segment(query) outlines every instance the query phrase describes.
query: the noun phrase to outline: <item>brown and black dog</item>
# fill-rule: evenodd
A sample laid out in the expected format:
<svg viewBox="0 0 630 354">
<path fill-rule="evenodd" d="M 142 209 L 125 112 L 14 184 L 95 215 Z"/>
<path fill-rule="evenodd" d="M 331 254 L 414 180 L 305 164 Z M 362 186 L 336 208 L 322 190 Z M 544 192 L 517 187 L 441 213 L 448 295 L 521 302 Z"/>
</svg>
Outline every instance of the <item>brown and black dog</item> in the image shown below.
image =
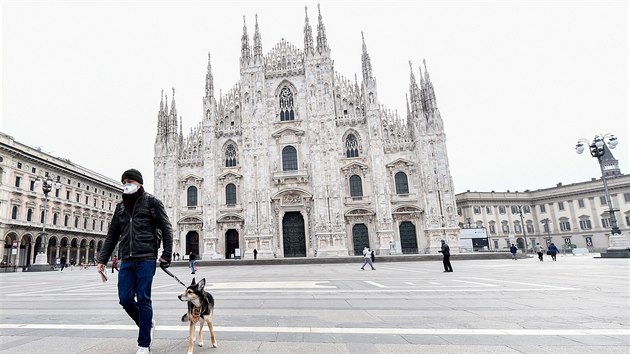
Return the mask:
<svg viewBox="0 0 630 354">
<path fill-rule="evenodd" d="M 214 301 L 212 295 L 204 290 L 205 284 L 205 279 L 202 279 L 199 283 L 195 283 L 195 278 L 193 277 L 191 285 L 187 287 L 186 291 L 177 297 L 181 300 L 188 303 L 188 310 L 186 314 L 182 316 L 182 322 L 189 321 L 189 345 L 188 354 L 192 354 L 196 336 L 196 323 L 200 321 L 199 338 L 198 345 L 203 348 L 203 331 L 204 321 L 208 325 L 211 338 L 212 346 L 217 348 L 217 343 L 214 331 L 213 321 Z"/>
</svg>

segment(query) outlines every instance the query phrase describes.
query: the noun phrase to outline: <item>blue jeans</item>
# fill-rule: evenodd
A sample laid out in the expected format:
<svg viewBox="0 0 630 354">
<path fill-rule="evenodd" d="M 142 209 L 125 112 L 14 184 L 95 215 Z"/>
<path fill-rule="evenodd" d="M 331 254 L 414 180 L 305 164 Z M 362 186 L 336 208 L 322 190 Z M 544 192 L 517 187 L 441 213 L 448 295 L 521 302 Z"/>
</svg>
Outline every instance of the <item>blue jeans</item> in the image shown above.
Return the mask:
<svg viewBox="0 0 630 354">
<path fill-rule="evenodd" d="M 118 290 L 119 302 L 127 313 L 134 321 L 139 328 L 138 341 L 138 346 L 143 347 L 149 347 L 151 342 L 150 335 L 153 315 L 151 295 L 152 280 L 156 270 L 156 260 L 144 260 L 140 261 L 121 262 L 118 278 Z"/>
<path fill-rule="evenodd" d="M 189 260 L 189 266 L 191 270 L 191 271 L 194 275 L 195 271 L 195 264 L 196 260 Z"/>
</svg>

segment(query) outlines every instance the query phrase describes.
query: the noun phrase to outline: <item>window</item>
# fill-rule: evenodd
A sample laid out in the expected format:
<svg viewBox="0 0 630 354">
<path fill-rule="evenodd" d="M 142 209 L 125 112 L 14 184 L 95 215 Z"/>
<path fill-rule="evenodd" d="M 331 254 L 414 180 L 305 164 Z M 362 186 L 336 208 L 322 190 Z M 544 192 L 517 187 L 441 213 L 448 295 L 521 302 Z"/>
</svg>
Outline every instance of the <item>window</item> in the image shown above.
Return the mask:
<svg viewBox="0 0 630 354">
<path fill-rule="evenodd" d="M 56 197 L 58 198 L 60 194 L 60 189 L 55 189 L 55 197 Z"/>
<path fill-rule="evenodd" d="M 42 212 L 40 214 L 40 221 L 41 223 L 45 223 L 45 212 L 43 209 Z"/>
<path fill-rule="evenodd" d="M 226 148 L 225 153 L 225 167 L 232 167 L 237 166 L 237 152 L 235 147 L 233 144 L 229 144 Z"/>
<path fill-rule="evenodd" d="M 27 221 L 32 221 L 32 217 L 33 211 L 31 208 L 28 208 L 27 211 Z"/>
<path fill-rule="evenodd" d="M 492 210 L 491 206 L 487 206 L 485 207 L 486 211 L 486 214 L 492 214 Z"/>
<path fill-rule="evenodd" d="M 101 220 L 100 225 L 100 231 L 103 231 L 104 223 L 105 222 Z"/>
<path fill-rule="evenodd" d="M 350 192 L 351 197 L 359 199 L 363 196 L 362 188 L 362 184 L 361 177 L 357 175 L 354 175 L 349 178 Z"/>
<path fill-rule="evenodd" d="M 20 176 L 16 176 L 15 179 L 15 187 L 18 187 L 19 189 L 20 185 L 21 178 Z"/>
<path fill-rule="evenodd" d="M 528 222 L 526 225 L 527 234 L 528 233 L 534 233 L 534 228 L 532 223 Z"/>
<path fill-rule="evenodd" d="M 602 223 L 602 227 L 605 228 L 610 228 L 611 226 L 611 221 L 610 217 L 605 217 L 601 219 Z"/>
<path fill-rule="evenodd" d="M 499 213 L 502 214 L 506 214 L 506 210 L 505 206 L 499 206 Z"/>
<path fill-rule="evenodd" d="M 585 230 L 587 230 L 592 229 L 592 225 L 590 219 L 582 219 L 579 221 L 580 229 Z"/>
<path fill-rule="evenodd" d="M 626 215 L 625 218 L 627 227 L 628 226 L 630 226 L 630 215 Z"/>
<path fill-rule="evenodd" d="M 583 199 L 578 199 L 578 204 L 579 208 L 585 208 L 585 204 Z"/>
<path fill-rule="evenodd" d="M 569 231 L 571 230 L 570 223 L 568 220 L 560 220 L 559 226 L 560 224 L 560 230 L 563 231 Z"/>
<path fill-rule="evenodd" d="M 489 226 L 490 235 L 491 234 L 496 234 L 496 228 L 494 223 L 491 223 Z"/>
<path fill-rule="evenodd" d="M 281 89 L 279 96 L 280 116 L 280 121 L 285 121 L 294 120 L 295 116 L 293 106 L 293 95 L 291 91 L 287 86 Z"/>
<path fill-rule="evenodd" d="M 20 169 L 22 168 L 22 163 L 21 162 L 17 162 L 17 168 Z"/>
<path fill-rule="evenodd" d="M 12 219 L 15 220 L 17 219 L 18 212 L 18 208 L 17 206 L 13 206 L 12 209 Z"/>
<path fill-rule="evenodd" d="M 606 199 L 606 197 L 605 196 L 601 196 L 600 199 L 600 203 L 601 205 L 605 205 L 607 204 Z"/>
<path fill-rule="evenodd" d="M 58 213 L 54 213 L 53 216 L 53 225 L 57 225 L 58 221 L 58 217 L 59 215 Z"/>
<path fill-rule="evenodd" d="M 558 202 L 558 207 L 560 211 L 565 210 L 564 203 L 565 202 Z"/>
<path fill-rule="evenodd" d="M 32 167 L 31 171 L 33 172 L 31 173 L 36 173 L 36 168 L 34 167 Z"/>
<path fill-rule="evenodd" d="M 80 202 L 80 194 L 78 193 L 76 193 L 76 201 L 77 203 Z"/>
<path fill-rule="evenodd" d="M 630 202 L 630 192 L 626 193 L 623 194 L 624 200 L 626 202 Z"/>
<path fill-rule="evenodd" d="M 546 208 L 544 204 L 541 204 L 540 207 L 540 212 L 542 213 L 546 213 Z"/>
<path fill-rule="evenodd" d="M 71 191 L 70 193 L 70 191 L 66 191 L 66 199 L 69 200 L 70 200 Z"/>
<path fill-rule="evenodd" d="M 85 198 L 85 204 L 88 205 L 89 205 L 89 198 L 87 195 Z"/>
<path fill-rule="evenodd" d="M 508 233 L 510 232 L 509 225 L 508 226 L 507 222 L 502 222 L 502 232 L 504 233 Z"/>
<path fill-rule="evenodd" d="M 92 220 L 92 230 L 95 230 L 96 228 L 96 220 Z"/>
<path fill-rule="evenodd" d="M 296 149 L 292 146 L 286 146 L 282 151 L 282 165 L 283 171 L 285 171 L 298 170 L 297 153 Z"/>
<path fill-rule="evenodd" d="M 84 218 L 83 228 L 86 229 L 87 229 L 88 219 L 86 218 Z"/>
<path fill-rule="evenodd" d="M 67 227 L 69 223 L 69 215 L 65 215 L 64 218 L 64 226 L 66 226 Z"/>
<path fill-rule="evenodd" d="M 474 214 L 481 214 L 481 207 L 477 206 L 474 206 L 473 209 Z"/>
<path fill-rule="evenodd" d="M 523 213 L 531 213 L 531 211 L 530 206 L 526 205 L 522 207 Z"/>
<path fill-rule="evenodd" d="M 232 183 L 231 183 L 226 186 L 226 204 L 229 205 L 235 205 L 236 203 L 236 186 Z"/>
<path fill-rule="evenodd" d="M 348 134 L 345 144 L 346 152 L 346 157 L 350 158 L 355 157 L 359 157 L 358 141 L 357 140 L 356 136 L 353 134 Z"/>
<path fill-rule="evenodd" d="M 35 182 L 34 180 L 30 180 L 30 185 L 29 189 L 30 191 L 34 191 L 35 189 Z"/>
<path fill-rule="evenodd" d="M 457 214 L 458 216 L 462 216 L 462 211 L 461 207 L 457 207 Z"/>
<path fill-rule="evenodd" d="M 522 228 L 520 224 L 521 223 L 515 223 L 514 227 L 515 233 L 519 234 L 522 233 Z"/>
<path fill-rule="evenodd" d="M 543 225 L 543 229 L 545 233 L 549 233 L 550 231 L 549 223 L 544 223 Z"/>
<path fill-rule="evenodd" d="M 396 194 L 408 194 L 409 192 L 407 175 L 403 172 L 397 172 L 395 175 L 395 180 Z"/>
<path fill-rule="evenodd" d="M 197 187 L 193 186 L 190 186 L 187 190 L 187 206 L 190 207 L 197 206 L 197 202 L 198 202 L 197 198 L 198 194 L 197 191 Z"/>
<path fill-rule="evenodd" d="M 77 215 L 75 218 L 74 227 L 77 228 L 79 227 L 79 218 Z"/>
</svg>

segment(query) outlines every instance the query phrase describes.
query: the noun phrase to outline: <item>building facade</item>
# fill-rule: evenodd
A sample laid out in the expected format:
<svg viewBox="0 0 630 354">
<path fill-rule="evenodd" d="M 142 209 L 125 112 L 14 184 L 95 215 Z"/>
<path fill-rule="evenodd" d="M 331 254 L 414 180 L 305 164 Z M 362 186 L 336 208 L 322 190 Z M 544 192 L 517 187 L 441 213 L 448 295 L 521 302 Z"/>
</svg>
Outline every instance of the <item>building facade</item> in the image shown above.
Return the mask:
<svg viewBox="0 0 630 354">
<path fill-rule="evenodd" d="M 608 238 L 611 234 L 611 218 L 602 180 L 594 178 L 590 181 L 566 185 L 559 184 L 555 187 L 523 192 L 464 192 L 456 195 L 459 224 L 462 228 L 485 228 L 489 243 L 490 250 L 507 250 L 513 242 L 521 250 L 531 250 L 538 242 L 544 247 L 553 242 L 560 250 L 574 248 L 586 248 L 592 252 L 604 252 L 609 246 Z M 608 189 L 618 225 L 623 235 L 627 236 L 630 231 L 630 175 L 623 175 L 619 172 L 617 164 L 617 174 L 607 174 Z"/>
<path fill-rule="evenodd" d="M 173 92 L 171 106 L 163 96 L 158 113 L 154 163 L 156 195 L 164 201 L 175 230 L 174 249 L 182 254 L 196 253 L 207 259 L 247 257 L 256 249 L 259 257 L 316 257 L 357 255 L 368 246 L 380 254 L 391 254 L 437 252 L 442 238 L 457 245 L 458 230 L 452 179 L 450 174 L 443 123 L 436 102 L 433 85 L 425 66 L 417 81 L 412 68 L 410 77 L 407 113 L 404 119 L 381 104 L 367 48 L 363 39 L 361 81 L 349 79 L 335 71 L 322 17 L 319 12 L 316 31 L 311 26 L 307 12 L 304 27 L 304 42 L 302 49 L 282 39 L 264 55 L 257 18 L 252 43 L 245 24 L 241 38 L 240 79 L 233 88 L 216 98 L 209 54 L 203 105 L 204 113 L 199 124 L 187 134 L 183 134 Z"/>
<path fill-rule="evenodd" d="M 79 264 L 93 261 L 100 250 L 106 234 L 116 203 L 120 201 L 121 189 L 120 183 L 64 159 L 58 158 L 16 141 L 13 137 L 0 133 L 0 233 L 4 240 L 1 264 L 23 267 L 35 264 L 39 250 L 45 250 L 45 262 L 51 265 L 56 264 L 56 259 L 65 254 L 67 262 Z M 42 183 L 49 177 L 52 183 L 47 199 L 43 191 Z"/>
</svg>

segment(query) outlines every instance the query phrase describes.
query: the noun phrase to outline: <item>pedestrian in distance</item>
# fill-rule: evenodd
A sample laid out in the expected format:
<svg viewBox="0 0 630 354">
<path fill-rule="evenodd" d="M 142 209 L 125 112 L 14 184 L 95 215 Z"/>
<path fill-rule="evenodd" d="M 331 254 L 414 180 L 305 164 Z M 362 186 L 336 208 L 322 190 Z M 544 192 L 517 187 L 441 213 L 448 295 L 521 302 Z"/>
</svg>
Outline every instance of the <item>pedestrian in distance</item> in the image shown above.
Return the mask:
<svg viewBox="0 0 630 354">
<path fill-rule="evenodd" d="M 554 243 L 549 244 L 548 253 L 551 257 L 553 261 L 556 261 L 556 257 L 559 252 L 558 248 L 556 247 Z"/>
<path fill-rule="evenodd" d="M 363 251 L 364 261 L 364 262 L 361 268 L 362 270 L 366 270 L 364 268 L 366 264 L 369 264 L 373 271 L 375 269 L 372 263 L 372 256 L 369 247 L 365 247 Z"/>
<path fill-rule="evenodd" d="M 373 264 L 375 261 L 375 251 L 373 250 L 371 250 L 370 257 Z"/>
<path fill-rule="evenodd" d="M 441 250 L 437 251 L 443 254 L 443 258 L 444 272 L 453 272 L 453 270 L 450 261 L 450 249 L 448 245 L 449 244 L 446 244 L 445 240 L 441 240 Z"/>
<path fill-rule="evenodd" d="M 137 350 L 136 354 L 149 354 L 155 325 L 151 296 L 152 281 L 156 270 L 156 261 L 159 260 L 160 266 L 165 268 L 170 265 L 172 253 L 173 235 L 171 225 L 162 202 L 154 196 L 144 191 L 142 175 L 137 169 L 130 169 L 123 173 L 121 179 L 123 186 L 122 202 L 118 203 L 112 217 L 103 247 L 99 255 L 97 268 L 100 273 L 105 273 L 107 263 L 117 244 L 119 248 L 120 264 L 118 279 L 118 292 L 119 302 L 125 311 L 138 327 Z M 164 251 L 158 257 L 161 242 Z"/>
<path fill-rule="evenodd" d="M 540 261 L 542 262 L 543 260 L 543 256 L 544 250 L 542 246 L 538 243 L 537 242 L 535 249 L 536 252 Z"/>
<path fill-rule="evenodd" d="M 196 270 L 196 255 L 192 250 L 189 255 L 189 266 L 191 269 L 191 274 L 195 274 Z"/>
<path fill-rule="evenodd" d="M 257 259 L 257 255 L 258 253 L 257 249 L 254 249 L 253 251 L 253 255 L 255 261 Z"/>
<path fill-rule="evenodd" d="M 66 266 L 66 256 L 64 255 L 62 255 L 60 259 L 60 271 L 64 271 L 63 270 Z"/>
<path fill-rule="evenodd" d="M 512 260 L 517 260 L 517 247 L 513 244 L 511 244 L 510 251 L 510 252 L 512 256 Z"/>
<path fill-rule="evenodd" d="M 115 270 L 119 272 L 120 272 L 118 265 L 118 258 L 119 257 L 115 256 L 114 257 L 112 260 L 112 274 L 114 273 L 114 269 Z"/>
<path fill-rule="evenodd" d="M 172 260 L 176 260 L 176 253 L 174 252 L 172 256 Z"/>
<path fill-rule="evenodd" d="M 180 254 L 178 253 L 176 253 L 177 260 L 180 260 Z"/>
</svg>

